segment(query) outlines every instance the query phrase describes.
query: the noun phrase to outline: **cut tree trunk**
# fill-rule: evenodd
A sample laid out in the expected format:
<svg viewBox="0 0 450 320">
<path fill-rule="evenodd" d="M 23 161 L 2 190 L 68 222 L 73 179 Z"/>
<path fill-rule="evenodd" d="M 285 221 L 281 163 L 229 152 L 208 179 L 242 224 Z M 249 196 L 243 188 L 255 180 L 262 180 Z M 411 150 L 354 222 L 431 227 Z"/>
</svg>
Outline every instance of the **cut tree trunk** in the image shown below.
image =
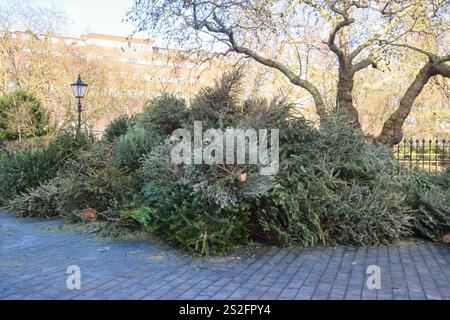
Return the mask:
<svg viewBox="0 0 450 320">
<path fill-rule="evenodd" d="M 443 241 L 444 243 L 449 244 L 450 244 L 450 234 L 446 234 L 445 236 L 444 234 Z"/>
</svg>

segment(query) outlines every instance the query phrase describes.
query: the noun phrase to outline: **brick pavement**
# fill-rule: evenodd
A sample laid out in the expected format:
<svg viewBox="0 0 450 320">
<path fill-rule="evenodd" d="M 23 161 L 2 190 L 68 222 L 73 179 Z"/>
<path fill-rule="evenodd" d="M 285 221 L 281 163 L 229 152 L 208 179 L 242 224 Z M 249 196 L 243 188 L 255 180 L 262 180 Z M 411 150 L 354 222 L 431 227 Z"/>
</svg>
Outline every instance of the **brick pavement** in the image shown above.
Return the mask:
<svg viewBox="0 0 450 320">
<path fill-rule="evenodd" d="M 233 299 L 237 300 L 246 299 L 450 299 L 450 248 L 446 245 L 414 242 L 397 246 L 360 248 L 345 247 L 304 249 L 300 248 L 245 248 L 222 257 L 215 257 L 208 260 L 191 256 L 150 241 L 124 241 L 98 240 L 94 236 L 57 231 L 62 222 L 55 220 L 25 220 L 6 213 L 0 213 L 0 299 Z M 81 290 L 68 290 L 66 286 L 67 267 L 71 265 L 78 265 L 81 270 Z M 378 265 L 381 269 L 381 290 L 369 290 L 366 285 L 367 276 L 366 270 L 369 265 Z"/>
</svg>

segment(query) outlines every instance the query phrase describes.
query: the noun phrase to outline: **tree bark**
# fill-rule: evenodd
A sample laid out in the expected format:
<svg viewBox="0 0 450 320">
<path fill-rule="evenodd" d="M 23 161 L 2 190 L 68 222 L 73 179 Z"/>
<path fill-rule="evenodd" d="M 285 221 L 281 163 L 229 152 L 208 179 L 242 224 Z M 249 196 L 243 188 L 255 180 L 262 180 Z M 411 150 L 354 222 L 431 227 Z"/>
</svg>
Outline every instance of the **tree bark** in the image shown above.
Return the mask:
<svg viewBox="0 0 450 320">
<path fill-rule="evenodd" d="M 365 68 L 369 65 L 363 64 L 353 65 L 353 59 L 357 56 L 352 53 L 348 54 L 336 44 L 336 37 L 338 33 L 348 26 L 354 23 L 354 19 L 349 18 L 347 10 L 351 7 L 351 5 L 342 11 L 335 9 L 331 9 L 343 16 L 344 19 L 336 24 L 331 31 L 327 43 L 329 49 L 336 55 L 339 66 L 339 72 L 337 88 L 336 105 L 337 109 L 341 112 L 348 122 L 361 130 L 361 126 L 359 120 L 358 112 L 353 103 L 353 99 L 352 94 L 354 86 L 354 76 L 356 72 Z"/>
<path fill-rule="evenodd" d="M 440 63 L 434 63 L 433 61 L 429 61 L 422 67 L 412 83 L 410 85 L 401 99 L 397 110 L 393 113 L 390 116 L 384 124 L 381 132 L 379 136 L 375 138 L 375 142 L 392 146 L 400 143 L 403 137 L 403 125 L 406 119 L 409 115 L 416 99 L 423 89 L 431 77 L 440 74 L 445 77 L 450 77 L 449 67 L 444 62 Z"/>
<path fill-rule="evenodd" d="M 337 86 L 337 93 L 336 97 L 337 109 L 344 115 L 348 122 L 354 125 L 359 128 L 361 128 L 358 116 L 358 112 L 353 103 L 353 99 L 352 94 L 354 87 L 354 75 L 355 73 L 352 68 L 345 65 L 339 67 L 339 76 Z"/>
</svg>

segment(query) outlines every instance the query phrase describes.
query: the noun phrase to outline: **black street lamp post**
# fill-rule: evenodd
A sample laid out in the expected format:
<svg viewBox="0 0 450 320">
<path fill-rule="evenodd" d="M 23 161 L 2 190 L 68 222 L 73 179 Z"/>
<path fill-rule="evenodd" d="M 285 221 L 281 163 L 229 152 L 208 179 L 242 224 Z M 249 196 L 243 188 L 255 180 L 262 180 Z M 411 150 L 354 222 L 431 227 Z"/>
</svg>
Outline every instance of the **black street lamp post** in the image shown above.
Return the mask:
<svg viewBox="0 0 450 320">
<path fill-rule="evenodd" d="M 83 111 L 81 101 L 84 97 L 85 96 L 88 85 L 82 81 L 81 76 L 82 75 L 79 75 L 77 80 L 73 83 L 71 85 L 72 91 L 74 95 L 77 99 L 78 100 L 78 104 L 77 108 L 78 118 L 76 136 L 78 137 L 79 133 L 81 129 L 81 114 Z"/>
</svg>

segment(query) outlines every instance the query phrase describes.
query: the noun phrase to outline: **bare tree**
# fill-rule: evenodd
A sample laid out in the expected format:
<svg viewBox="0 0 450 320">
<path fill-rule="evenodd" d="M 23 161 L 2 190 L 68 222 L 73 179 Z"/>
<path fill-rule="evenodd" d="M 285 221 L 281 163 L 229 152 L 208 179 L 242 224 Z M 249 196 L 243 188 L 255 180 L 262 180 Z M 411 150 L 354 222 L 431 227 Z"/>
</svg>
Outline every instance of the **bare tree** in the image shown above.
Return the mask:
<svg viewBox="0 0 450 320">
<path fill-rule="evenodd" d="M 421 49 L 405 45 L 395 44 L 398 46 L 405 47 L 415 51 L 417 51 L 426 56 L 428 60 L 418 73 L 400 100 L 399 107 L 392 113 L 384 124 L 381 133 L 375 140 L 383 144 L 397 144 L 402 140 L 403 136 L 402 128 L 405 121 L 412 109 L 414 102 L 430 79 L 436 75 L 440 75 L 447 78 L 450 78 L 450 66 L 446 62 L 450 61 L 450 54 L 443 56 L 436 56 L 436 55 Z"/>
<path fill-rule="evenodd" d="M 5 31 L 8 30 L 26 31 L 31 30 L 36 34 L 55 33 L 61 30 L 61 28 L 66 19 L 65 13 L 57 8 L 52 6 L 43 7 L 33 6 L 30 0 L 9 0 L 0 6 L 0 29 Z"/>
<path fill-rule="evenodd" d="M 126 100 L 130 100 L 126 93 L 129 89 L 125 81 L 118 77 L 111 79 L 110 74 L 120 74 L 120 70 L 115 70 L 115 65 L 107 62 L 89 58 L 90 49 L 82 46 L 67 46 L 58 35 L 64 27 L 66 20 L 64 13 L 57 8 L 49 7 L 39 7 L 27 1 L 11 0 L 5 4 L 0 4 L 0 71 L 1 80 L 0 87 L 0 93 L 6 94 L 17 89 L 22 89 L 37 96 L 47 110 L 51 113 L 55 126 L 67 127 L 76 123 L 76 102 L 69 86 L 80 72 L 89 84 L 89 94 L 85 99 L 83 118 L 84 124 L 93 123 L 107 116 L 113 117 L 122 111 Z M 20 137 L 24 136 L 29 120 L 25 113 L 27 109 L 21 108 L 12 109 L 9 117 L 15 124 Z"/>
<path fill-rule="evenodd" d="M 154 36 L 159 35 L 170 41 L 174 41 L 179 45 L 208 49 L 213 52 L 236 53 L 252 59 L 263 65 L 278 70 L 288 78 L 291 83 L 304 89 L 313 97 L 318 115 L 322 120 L 326 117 L 329 107 L 324 104 L 323 94 L 313 81 L 305 77 L 300 54 L 298 54 L 299 62 L 292 68 L 293 62 L 286 59 L 286 51 L 296 51 L 304 49 L 306 44 L 311 45 L 314 40 L 304 38 L 305 30 L 315 28 L 316 35 L 335 56 L 337 61 L 336 107 L 344 114 L 350 123 L 360 127 L 358 111 L 353 102 L 354 78 L 357 73 L 371 66 L 377 68 L 388 60 L 388 48 L 394 45 L 405 44 L 419 34 L 431 36 L 444 29 L 448 19 L 448 0 L 380 0 L 376 1 L 364 0 L 357 1 L 315 0 L 286 1 L 280 0 L 255 1 L 251 0 L 157 0 L 153 1 L 135 0 L 134 5 L 128 12 L 129 19 L 135 22 L 139 31 L 148 30 Z M 387 121 L 380 136 L 376 141 L 394 145 L 401 137 L 401 128 L 411 109 L 403 106 L 408 104 L 412 106 L 416 97 L 423 90 L 423 85 L 414 85 L 414 89 L 408 89 L 398 109 Z M 426 69 L 419 71 L 418 78 L 426 79 L 439 74 L 446 77 L 445 54 L 429 63 Z M 319 56 L 322 49 L 319 41 L 314 55 Z M 320 67 L 320 59 L 316 59 L 315 65 Z"/>
<path fill-rule="evenodd" d="M 293 39 L 286 36 L 275 36 L 279 30 L 289 28 L 286 18 L 279 14 L 273 14 L 269 9 L 272 1 L 257 2 L 248 0 L 202 1 L 172 1 L 137 1 L 128 16 L 138 24 L 138 29 L 142 30 L 153 27 L 169 39 L 174 41 L 178 44 L 183 43 L 193 48 L 201 49 L 216 53 L 221 52 L 225 53 L 234 52 L 250 57 L 262 64 L 280 71 L 288 78 L 290 82 L 308 91 L 314 99 L 318 114 L 322 117 L 326 117 L 326 108 L 320 91 L 313 83 L 301 76 L 280 59 L 273 58 L 276 49 L 266 55 L 261 52 L 288 45 Z M 263 48 L 260 53 L 257 49 L 251 49 L 252 45 L 259 48 Z M 174 28 L 164 28 L 170 23 Z"/>
</svg>

